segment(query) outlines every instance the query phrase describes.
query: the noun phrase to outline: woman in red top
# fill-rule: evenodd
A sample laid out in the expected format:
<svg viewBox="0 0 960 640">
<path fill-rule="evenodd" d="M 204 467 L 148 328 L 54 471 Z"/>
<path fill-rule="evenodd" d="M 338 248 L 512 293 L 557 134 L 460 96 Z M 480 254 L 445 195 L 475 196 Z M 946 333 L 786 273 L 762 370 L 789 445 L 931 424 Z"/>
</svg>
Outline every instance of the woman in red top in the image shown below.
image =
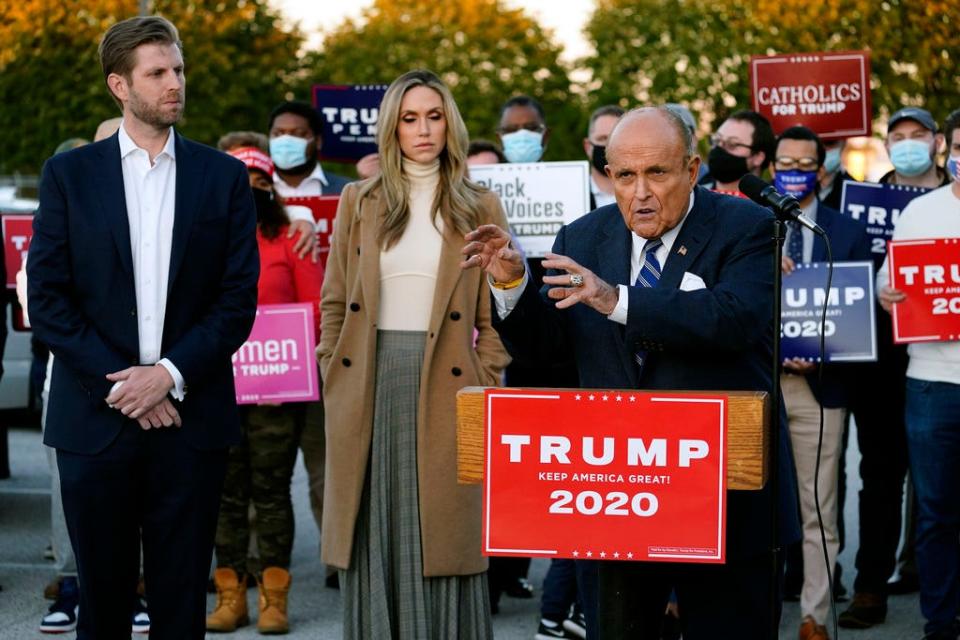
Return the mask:
<svg viewBox="0 0 960 640">
<path fill-rule="evenodd" d="M 303 422 L 303 404 L 272 405 L 262 404 L 241 406 L 241 442 L 230 449 L 216 537 L 217 568 L 214 577 L 218 595 L 216 610 L 207 617 L 206 628 L 212 631 L 232 631 L 249 623 L 246 599 L 247 554 L 250 542 L 249 506 L 255 506 L 257 542 L 261 571 L 257 577 L 260 591 L 258 628 L 261 633 L 287 633 L 286 602 L 290 584 L 289 568 L 294 532 L 294 520 L 290 492 L 290 484 Z M 250 146 L 231 149 L 227 152 L 247 164 L 258 216 L 257 233 L 261 270 L 258 285 L 258 305 L 311 302 L 319 328 L 319 301 L 324 268 L 310 257 L 300 258 L 294 249 L 296 238 L 287 238 L 289 220 L 272 184 L 273 165 L 268 155 L 260 148 Z"/>
</svg>

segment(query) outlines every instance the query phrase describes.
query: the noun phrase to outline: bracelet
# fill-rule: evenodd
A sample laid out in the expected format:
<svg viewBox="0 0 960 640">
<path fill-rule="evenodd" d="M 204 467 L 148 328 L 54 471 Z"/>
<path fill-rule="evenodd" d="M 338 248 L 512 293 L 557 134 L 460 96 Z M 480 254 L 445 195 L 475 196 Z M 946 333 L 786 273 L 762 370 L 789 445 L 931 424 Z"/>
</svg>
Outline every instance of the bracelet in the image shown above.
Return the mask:
<svg viewBox="0 0 960 640">
<path fill-rule="evenodd" d="M 518 278 L 512 281 L 504 283 L 498 282 L 494 280 L 491 284 L 496 288 L 500 290 L 508 290 L 516 288 L 520 286 L 524 282 L 525 273 Z"/>
</svg>

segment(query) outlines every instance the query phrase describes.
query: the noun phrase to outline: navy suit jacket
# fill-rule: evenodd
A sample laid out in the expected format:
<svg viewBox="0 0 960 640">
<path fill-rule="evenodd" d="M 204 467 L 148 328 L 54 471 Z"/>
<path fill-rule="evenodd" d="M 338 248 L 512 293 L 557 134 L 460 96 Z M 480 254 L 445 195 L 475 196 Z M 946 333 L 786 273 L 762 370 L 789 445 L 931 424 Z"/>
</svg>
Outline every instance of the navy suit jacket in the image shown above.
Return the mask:
<svg viewBox="0 0 960 640">
<path fill-rule="evenodd" d="M 522 360 L 555 359 L 573 349 L 581 385 L 586 388 L 623 389 L 728 390 L 772 390 L 772 346 L 773 270 L 772 217 L 768 211 L 746 200 L 695 188 L 695 201 L 675 241 L 657 288 L 629 287 L 628 324 L 617 324 L 583 304 L 559 311 L 541 290 L 525 289 L 515 309 L 504 319 L 493 322 L 511 355 Z M 560 230 L 552 251 L 569 257 L 610 284 L 630 284 L 632 239 L 616 204 L 600 208 Z M 769 549 L 770 499 L 768 486 L 764 491 L 732 491 L 728 493 L 728 551 L 731 558 L 757 554 Z M 777 457 L 781 477 L 778 501 L 782 543 L 792 542 L 799 537 L 794 470 L 782 406 L 780 448 Z M 686 271 L 698 275 L 707 286 L 694 292 L 678 289 Z M 640 349 L 648 353 L 641 376 L 635 363 L 634 355 Z"/>
<path fill-rule="evenodd" d="M 55 353 L 44 442 L 52 447 L 82 454 L 94 454 L 106 448 L 123 428 L 140 427 L 104 403 L 112 385 L 104 376 L 139 363 L 139 341 L 131 246 L 118 139 L 117 134 L 105 140 L 50 158 L 43 168 L 28 264 L 29 311 L 35 335 Z M 176 160 L 175 214 L 161 357 L 170 359 L 184 378 L 187 393 L 182 403 L 174 401 L 182 420 L 184 438 L 197 449 L 223 449 L 239 440 L 239 427 L 230 357 L 248 337 L 256 313 L 259 260 L 255 234 L 256 216 L 246 169 L 241 162 L 211 148 L 190 141 L 174 133 Z"/>
<path fill-rule="evenodd" d="M 820 203 L 817 208 L 817 224 L 823 228 L 830 241 L 834 262 L 865 261 L 872 261 L 871 246 L 863 224 L 843 215 L 838 211 Z M 825 407 L 834 408 L 846 407 L 848 403 L 848 383 L 852 372 L 849 364 L 827 364 L 824 369 L 822 386 L 818 380 L 818 376 L 816 372 L 807 375 L 807 380 L 815 396 Z M 826 246 L 822 237 L 815 234 L 811 262 L 827 262 Z"/>
<path fill-rule="evenodd" d="M 328 182 L 327 186 L 323 189 L 324 195 L 339 195 L 345 186 L 351 182 L 350 179 L 339 175 L 327 172 L 323 172 Z"/>
</svg>

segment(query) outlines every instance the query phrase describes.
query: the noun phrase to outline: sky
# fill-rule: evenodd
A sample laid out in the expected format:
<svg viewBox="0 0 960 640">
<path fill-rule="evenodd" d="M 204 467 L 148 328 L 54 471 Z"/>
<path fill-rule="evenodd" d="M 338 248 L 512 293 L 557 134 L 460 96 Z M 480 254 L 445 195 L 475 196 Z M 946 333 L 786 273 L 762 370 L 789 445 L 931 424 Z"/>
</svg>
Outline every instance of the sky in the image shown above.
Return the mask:
<svg viewBox="0 0 960 640">
<path fill-rule="evenodd" d="M 582 36 L 581 31 L 594 7 L 594 0 L 565 0 L 561 3 L 556 0 L 503 0 L 508 7 L 525 9 L 544 26 L 554 30 L 557 41 L 564 46 L 563 58 L 569 62 L 590 53 L 589 46 Z M 362 10 L 372 4 L 372 0 L 355 0 L 348 2 L 341 0 L 269 0 L 271 5 L 277 7 L 290 21 L 298 21 L 308 38 L 308 44 L 311 48 L 320 44 L 324 32 L 335 27 L 347 17 L 358 17 Z"/>
</svg>

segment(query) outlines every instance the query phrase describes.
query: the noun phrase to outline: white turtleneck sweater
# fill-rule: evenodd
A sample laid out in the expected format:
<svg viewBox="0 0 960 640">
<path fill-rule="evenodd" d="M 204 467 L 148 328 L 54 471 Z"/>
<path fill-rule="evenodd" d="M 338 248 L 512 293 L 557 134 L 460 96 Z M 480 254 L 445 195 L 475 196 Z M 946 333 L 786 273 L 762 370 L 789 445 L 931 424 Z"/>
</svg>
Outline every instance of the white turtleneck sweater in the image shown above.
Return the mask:
<svg viewBox="0 0 960 640">
<path fill-rule="evenodd" d="M 443 224 L 438 212 L 432 209 L 439 180 L 439 159 L 429 164 L 422 164 L 403 158 L 402 169 L 410 187 L 409 202 L 409 218 L 400 240 L 388 249 L 380 252 L 380 294 L 378 318 L 378 330 L 428 331 L 442 245 Z"/>
</svg>

